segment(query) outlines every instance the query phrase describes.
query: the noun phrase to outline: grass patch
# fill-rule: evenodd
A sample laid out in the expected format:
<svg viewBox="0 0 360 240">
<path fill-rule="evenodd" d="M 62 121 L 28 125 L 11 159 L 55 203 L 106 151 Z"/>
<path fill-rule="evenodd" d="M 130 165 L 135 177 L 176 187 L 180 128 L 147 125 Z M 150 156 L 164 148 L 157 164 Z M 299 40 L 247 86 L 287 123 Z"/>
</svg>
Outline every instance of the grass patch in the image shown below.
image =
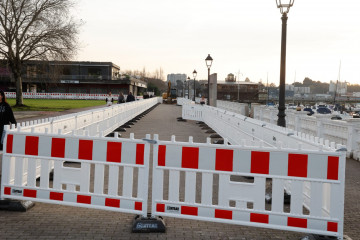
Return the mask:
<svg viewBox="0 0 360 240">
<path fill-rule="evenodd" d="M 16 100 L 14 99 L 7 99 L 7 101 L 10 105 L 12 107 L 13 111 L 62 111 L 72 109 L 103 105 L 106 106 L 105 101 L 103 100 L 70 100 L 48 99 L 24 99 L 22 103 L 26 106 L 20 107 L 14 107 Z"/>
</svg>

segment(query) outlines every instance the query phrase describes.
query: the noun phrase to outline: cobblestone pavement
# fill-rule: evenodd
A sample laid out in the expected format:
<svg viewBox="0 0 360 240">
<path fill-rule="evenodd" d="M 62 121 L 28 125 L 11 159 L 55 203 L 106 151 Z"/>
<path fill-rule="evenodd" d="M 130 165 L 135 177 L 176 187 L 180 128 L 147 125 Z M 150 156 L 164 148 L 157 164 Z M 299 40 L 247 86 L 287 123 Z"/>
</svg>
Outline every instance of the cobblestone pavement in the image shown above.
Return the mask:
<svg viewBox="0 0 360 240">
<path fill-rule="evenodd" d="M 166 233 L 131 233 L 131 228 L 134 215 L 100 210 L 36 203 L 35 207 L 25 212 L 18 212 L 0 211 L 0 239 L 140 239 L 244 239 L 248 240 L 277 239 L 299 239 L 307 234 L 267 229 L 189 220 L 165 217 Z M 142 138 L 147 134 L 159 134 L 160 140 L 170 140 L 172 135 L 176 135 L 176 141 L 188 141 L 188 136 L 194 136 L 194 142 L 205 142 L 208 135 L 193 121 L 177 122 L 176 118 L 181 116 L 181 107 L 170 105 L 161 104 L 135 124 L 126 133 L 122 133 L 122 137 L 129 137 L 130 132 L 134 133 L 136 138 Z M 358 224 L 360 217 L 359 189 L 360 183 L 360 162 L 348 159 L 346 172 L 345 233 L 353 240 L 360 239 L 360 230 Z M 149 194 L 151 197 L 151 188 Z"/>
</svg>

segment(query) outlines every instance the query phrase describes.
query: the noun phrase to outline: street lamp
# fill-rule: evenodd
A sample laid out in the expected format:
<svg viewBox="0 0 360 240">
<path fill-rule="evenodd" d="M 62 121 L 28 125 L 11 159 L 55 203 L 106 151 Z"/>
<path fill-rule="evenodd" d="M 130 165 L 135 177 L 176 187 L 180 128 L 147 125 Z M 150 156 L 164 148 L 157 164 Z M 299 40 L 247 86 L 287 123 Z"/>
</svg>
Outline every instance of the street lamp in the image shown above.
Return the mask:
<svg viewBox="0 0 360 240">
<path fill-rule="evenodd" d="M 280 76 L 279 97 L 278 118 L 277 125 L 279 126 L 286 127 L 285 112 L 285 79 L 286 57 L 286 42 L 287 22 L 287 18 L 288 20 L 287 13 L 289 12 L 290 8 L 294 4 L 294 0 L 276 0 L 277 7 L 280 8 L 280 11 L 282 15 L 282 27 L 281 48 L 281 57 Z"/>
<path fill-rule="evenodd" d="M 205 60 L 207 68 L 208 68 L 208 100 L 207 104 L 210 105 L 210 70 L 213 60 L 211 56 L 210 55 L 209 53 Z"/>
<path fill-rule="evenodd" d="M 194 83 L 194 96 L 193 100 L 195 103 L 195 97 L 196 93 L 195 86 L 195 81 L 197 74 L 196 70 L 193 71 Z"/>
<path fill-rule="evenodd" d="M 187 83 L 188 89 L 188 99 L 190 99 L 189 84 L 190 86 L 190 77 L 187 78 L 188 82 L 188 85 Z"/>
<path fill-rule="evenodd" d="M 186 78 L 185 81 L 184 81 L 182 90 L 183 92 L 183 98 L 185 98 L 186 82 Z"/>
</svg>

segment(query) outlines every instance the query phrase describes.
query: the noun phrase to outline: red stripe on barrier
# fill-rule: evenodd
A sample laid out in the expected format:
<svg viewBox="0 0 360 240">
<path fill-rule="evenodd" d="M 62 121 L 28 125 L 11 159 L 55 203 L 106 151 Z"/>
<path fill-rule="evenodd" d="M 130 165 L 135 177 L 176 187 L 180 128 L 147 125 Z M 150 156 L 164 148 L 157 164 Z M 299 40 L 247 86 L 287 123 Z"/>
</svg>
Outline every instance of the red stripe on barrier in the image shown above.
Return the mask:
<svg viewBox="0 0 360 240">
<path fill-rule="evenodd" d="M 251 173 L 264 174 L 269 174 L 269 165 L 270 153 L 268 152 L 264 152 L 252 151 L 251 154 Z"/>
<path fill-rule="evenodd" d="M 37 196 L 37 190 L 24 189 L 23 192 L 23 196 L 26 197 L 36 198 Z"/>
<path fill-rule="evenodd" d="M 25 145 L 25 154 L 28 155 L 33 155 L 37 156 L 38 154 L 38 149 L 39 137 L 35 136 L 26 136 Z"/>
<path fill-rule="evenodd" d="M 64 201 L 63 200 L 63 195 L 64 195 L 63 193 L 55 192 L 50 192 L 50 197 L 49 195 L 50 200 Z"/>
<path fill-rule="evenodd" d="M 289 154 L 288 157 L 288 176 L 301 177 L 307 177 L 308 159 L 308 155 L 304 154 Z"/>
<path fill-rule="evenodd" d="M 157 204 L 156 209 L 157 212 L 165 212 L 165 204 Z"/>
<path fill-rule="evenodd" d="M 291 227 L 307 228 L 307 219 L 298 218 L 288 217 L 288 220 L 287 225 Z"/>
<path fill-rule="evenodd" d="M 182 163 L 181 167 L 184 168 L 198 169 L 199 155 L 199 148 L 197 147 L 182 147 Z"/>
<path fill-rule="evenodd" d="M 327 177 L 327 179 L 332 180 L 338 180 L 338 176 L 339 162 L 339 157 L 337 157 L 329 156 L 328 159 Z"/>
<path fill-rule="evenodd" d="M 10 134 L 8 136 L 7 134 L 7 139 L 6 152 L 8 153 L 12 153 L 13 151 L 13 136 L 14 135 Z"/>
<path fill-rule="evenodd" d="M 144 165 L 144 150 L 145 144 L 137 144 L 136 147 L 136 164 L 140 165 Z"/>
<path fill-rule="evenodd" d="M 117 199 L 106 198 L 105 201 L 105 206 L 111 207 L 120 208 L 120 201 L 121 200 Z"/>
<path fill-rule="evenodd" d="M 65 158 L 65 139 L 63 138 L 52 138 L 51 153 L 51 157 Z"/>
<path fill-rule="evenodd" d="M 263 223 L 268 224 L 269 222 L 269 215 L 265 214 L 251 213 L 250 214 L 250 221 L 252 222 Z"/>
<path fill-rule="evenodd" d="M 226 210 L 215 209 L 215 218 L 229 219 L 232 220 L 232 211 Z"/>
<path fill-rule="evenodd" d="M 4 194 L 7 195 L 11 195 L 11 188 L 9 187 L 4 187 Z"/>
<path fill-rule="evenodd" d="M 79 195 L 77 195 L 77 203 L 87 204 L 91 204 L 91 196 Z"/>
<path fill-rule="evenodd" d="M 336 232 L 338 232 L 338 223 L 336 222 L 328 222 L 327 225 L 327 231 Z"/>
<path fill-rule="evenodd" d="M 93 141 L 91 140 L 79 140 L 79 149 L 78 158 L 84 160 L 92 160 L 93 145 Z"/>
<path fill-rule="evenodd" d="M 233 171 L 233 150 L 221 149 L 216 149 L 216 155 L 215 166 L 215 170 L 222 171 Z"/>
<path fill-rule="evenodd" d="M 122 143 L 120 142 L 108 142 L 107 145 L 107 150 L 106 161 L 109 162 L 114 162 L 121 163 L 121 157 Z"/>
<path fill-rule="evenodd" d="M 181 214 L 188 215 L 198 216 L 198 208 L 196 207 L 185 206 L 181 206 Z"/>
<path fill-rule="evenodd" d="M 135 202 L 135 204 L 134 209 L 138 211 L 142 211 L 142 202 Z"/>
<path fill-rule="evenodd" d="M 158 152 L 158 166 L 165 166 L 166 162 L 166 145 L 159 145 Z"/>
</svg>

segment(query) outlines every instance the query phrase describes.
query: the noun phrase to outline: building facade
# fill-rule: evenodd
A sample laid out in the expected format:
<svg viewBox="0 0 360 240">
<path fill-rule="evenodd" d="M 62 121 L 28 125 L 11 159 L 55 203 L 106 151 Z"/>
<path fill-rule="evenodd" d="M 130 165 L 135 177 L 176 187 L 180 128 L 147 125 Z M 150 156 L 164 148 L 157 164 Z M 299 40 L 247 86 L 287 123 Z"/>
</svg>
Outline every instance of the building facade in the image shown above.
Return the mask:
<svg viewBox="0 0 360 240">
<path fill-rule="evenodd" d="M 122 92 L 125 94 L 132 92 L 137 96 L 140 92 L 144 92 L 147 87 L 147 83 L 134 77 L 120 74 L 120 67 L 111 62 L 94 62 L 74 61 L 60 62 L 50 61 L 46 62 L 38 61 L 29 61 L 24 64 L 22 72 L 23 92 L 47 92 L 70 93 L 77 93 L 102 94 L 111 92 L 115 93 Z M 0 65 L 0 88 L 6 91 L 15 91 L 15 83 L 7 66 L 4 60 Z"/>
<path fill-rule="evenodd" d="M 184 84 L 185 80 L 186 82 L 187 76 L 186 74 L 175 74 L 171 73 L 173 74 L 168 74 L 167 77 L 167 82 L 171 81 L 171 86 L 176 86 L 177 84 L 177 80 L 179 80 L 183 82 Z"/>
<path fill-rule="evenodd" d="M 329 88 L 329 93 L 334 94 L 336 92 L 337 95 L 343 95 L 347 94 L 347 84 L 346 82 L 342 82 L 330 81 Z"/>
</svg>

